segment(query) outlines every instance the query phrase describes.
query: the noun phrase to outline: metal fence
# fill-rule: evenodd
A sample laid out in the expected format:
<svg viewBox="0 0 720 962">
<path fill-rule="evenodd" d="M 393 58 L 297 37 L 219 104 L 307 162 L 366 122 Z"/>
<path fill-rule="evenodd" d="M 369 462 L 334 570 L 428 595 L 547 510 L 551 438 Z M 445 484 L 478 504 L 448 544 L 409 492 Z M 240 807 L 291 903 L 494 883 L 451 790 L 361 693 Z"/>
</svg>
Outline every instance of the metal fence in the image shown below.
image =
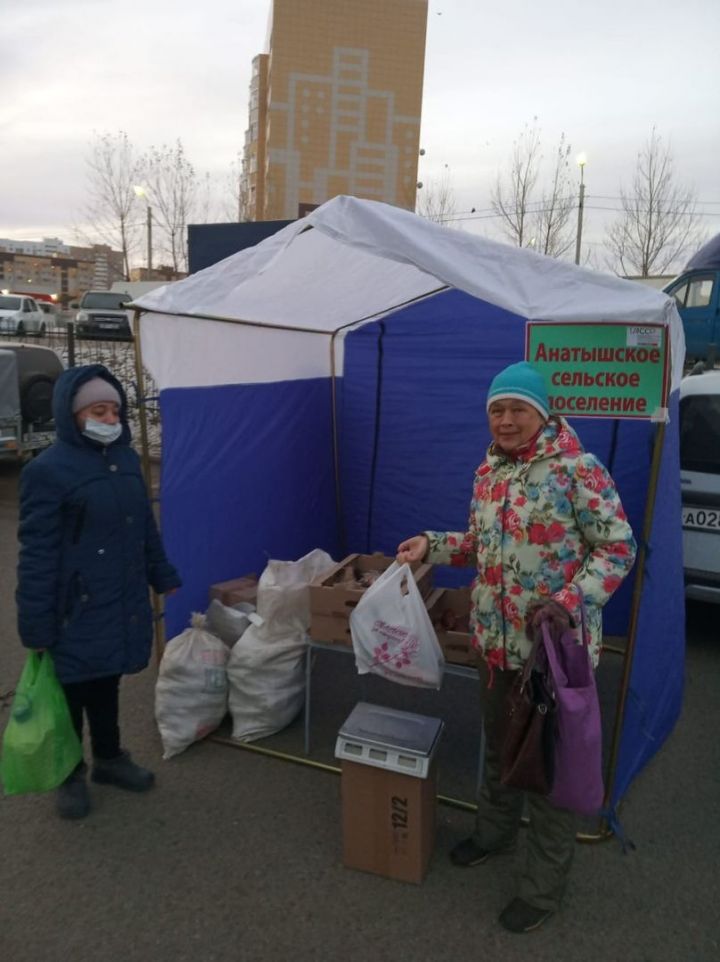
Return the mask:
<svg viewBox="0 0 720 962">
<path fill-rule="evenodd" d="M 144 399 L 141 395 L 137 379 L 134 341 L 106 340 L 88 340 L 77 337 L 72 324 L 63 327 L 52 328 L 38 343 L 53 349 L 68 367 L 96 363 L 104 364 L 122 384 L 128 399 L 128 417 L 135 447 L 140 450 L 140 411 L 144 400 L 147 423 L 149 449 L 151 457 L 160 457 L 161 429 L 158 389 L 151 375 L 144 368 Z"/>
</svg>

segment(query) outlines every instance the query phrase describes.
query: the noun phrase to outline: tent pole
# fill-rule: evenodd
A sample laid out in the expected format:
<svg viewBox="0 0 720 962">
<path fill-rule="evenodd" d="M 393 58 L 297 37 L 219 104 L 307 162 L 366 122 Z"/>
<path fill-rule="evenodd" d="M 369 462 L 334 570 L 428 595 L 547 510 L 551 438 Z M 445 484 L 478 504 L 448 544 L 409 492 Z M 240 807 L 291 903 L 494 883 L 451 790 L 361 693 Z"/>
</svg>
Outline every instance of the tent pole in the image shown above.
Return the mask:
<svg viewBox="0 0 720 962">
<path fill-rule="evenodd" d="M 613 792 L 622 730 L 631 676 L 644 579 L 647 548 L 651 533 L 665 434 L 665 423 L 661 423 L 658 427 L 655 438 L 644 521 L 637 559 L 637 571 L 633 593 L 629 624 L 623 676 L 621 684 L 606 775 L 606 790 L 602 808 L 607 811 Z M 603 832 L 609 828 L 605 817 L 601 823 Z"/>
<path fill-rule="evenodd" d="M 378 322 L 379 334 L 377 344 L 377 380 L 375 398 L 375 410 L 373 447 L 370 477 L 370 487 L 368 501 L 368 511 L 366 537 L 366 550 L 369 554 L 374 551 L 375 547 L 372 537 L 372 530 L 379 447 L 380 422 L 382 413 L 383 380 L 384 366 L 384 339 L 386 331 L 385 324 L 382 320 Z"/>
<path fill-rule="evenodd" d="M 152 491 L 151 467 L 150 460 L 145 401 L 145 383 L 140 336 L 140 312 L 137 308 L 134 312 L 133 325 L 135 356 L 135 368 L 138 397 L 138 408 L 141 442 L 141 459 L 144 477 L 148 492 Z"/>
<path fill-rule="evenodd" d="M 147 422 L 146 399 L 146 392 L 140 333 L 140 310 L 135 309 L 133 323 L 135 366 L 138 400 L 138 408 L 141 442 L 141 457 L 142 469 L 147 490 L 152 503 L 152 481 Z M 158 666 L 160 661 L 164 647 L 163 619 L 164 615 L 163 605 L 159 595 L 151 589 L 151 597 L 153 610 L 155 655 Z"/>
<path fill-rule="evenodd" d="M 316 761 L 305 756 L 300 756 L 268 748 L 254 743 L 244 742 L 239 739 L 215 733 L 208 736 L 209 741 L 286 762 L 295 764 L 331 774 L 341 775 L 341 768 L 336 766 Z M 437 794 L 437 801 L 445 806 L 472 813 L 477 813 L 477 804 L 451 796 Z M 612 833 L 592 834 L 577 832 L 576 837 L 576 842 L 587 843 L 604 841 L 612 837 Z M 529 823 L 529 819 L 524 816 L 520 823 L 526 828 Z"/>
<path fill-rule="evenodd" d="M 338 424 L 337 411 L 337 397 L 336 380 L 337 374 L 335 348 L 336 337 L 339 332 L 337 330 L 332 333 L 330 340 L 331 395 L 333 452 L 335 483 L 336 513 L 337 528 L 341 551 L 343 556 L 347 553 L 346 534 L 343 516 L 340 478 Z"/>
</svg>

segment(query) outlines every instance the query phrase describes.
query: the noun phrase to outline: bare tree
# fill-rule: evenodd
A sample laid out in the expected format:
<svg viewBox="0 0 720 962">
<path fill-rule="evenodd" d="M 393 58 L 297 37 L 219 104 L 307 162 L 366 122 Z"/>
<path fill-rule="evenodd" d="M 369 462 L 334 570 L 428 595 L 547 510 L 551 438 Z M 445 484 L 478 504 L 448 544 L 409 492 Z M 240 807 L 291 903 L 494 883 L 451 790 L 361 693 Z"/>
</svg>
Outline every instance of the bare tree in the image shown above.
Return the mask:
<svg viewBox="0 0 720 962">
<path fill-rule="evenodd" d="M 620 189 L 622 215 L 607 229 L 605 244 L 613 260 L 613 267 L 623 274 L 644 277 L 665 273 L 687 250 L 700 246 L 702 237 L 696 206 L 696 195 L 692 188 L 678 184 L 676 180 L 671 149 L 653 127 L 650 137 L 638 155 L 631 193 Z"/>
<path fill-rule="evenodd" d="M 501 219 L 503 232 L 518 246 L 527 246 L 532 239 L 530 231 L 529 207 L 539 174 L 540 152 L 540 133 L 535 119 L 532 127 L 527 125 L 514 143 L 510 171 L 507 179 L 499 173 L 491 195 L 491 207 Z"/>
<path fill-rule="evenodd" d="M 433 222 L 444 225 L 452 221 L 456 212 L 455 196 L 448 167 L 446 164 L 440 179 L 428 181 L 420 190 L 417 211 L 420 215 Z"/>
<path fill-rule="evenodd" d="M 573 242 L 570 220 L 575 204 L 573 187 L 570 180 L 568 162 L 571 149 L 563 132 L 555 152 L 550 184 L 541 190 L 539 198 L 536 190 L 540 177 L 542 162 L 540 130 L 535 117 L 532 126 L 527 125 L 514 143 L 509 175 L 498 174 L 491 196 L 491 208 L 501 218 L 502 228 L 507 237 L 518 246 L 529 246 L 549 256 L 560 256 L 569 249 Z"/>
<path fill-rule="evenodd" d="M 116 133 L 95 134 L 87 161 L 88 173 L 87 203 L 84 212 L 84 218 L 89 226 L 86 236 L 90 234 L 122 252 L 125 278 L 129 279 L 129 258 L 137 237 L 137 224 L 134 210 L 137 200 L 133 187 L 138 183 L 139 169 L 139 160 L 126 132 L 121 130 Z"/>
<path fill-rule="evenodd" d="M 564 132 L 560 138 L 554 157 L 552 176 L 549 188 L 543 190 L 538 209 L 531 214 L 534 230 L 534 248 L 540 252 L 549 256 L 558 257 L 565 253 L 573 244 L 571 216 L 576 207 L 574 192 L 569 173 L 569 158 L 571 147 L 566 141 Z"/>
<path fill-rule="evenodd" d="M 153 210 L 154 220 L 159 226 L 163 251 L 169 258 L 174 271 L 187 270 L 187 224 L 191 220 L 197 201 L 198 187 L 195 169 L 186 156 L 182 143 L 179 138 L 173 146 L 151 147 L 141 162 L 141 178 Z"/>
</svg>

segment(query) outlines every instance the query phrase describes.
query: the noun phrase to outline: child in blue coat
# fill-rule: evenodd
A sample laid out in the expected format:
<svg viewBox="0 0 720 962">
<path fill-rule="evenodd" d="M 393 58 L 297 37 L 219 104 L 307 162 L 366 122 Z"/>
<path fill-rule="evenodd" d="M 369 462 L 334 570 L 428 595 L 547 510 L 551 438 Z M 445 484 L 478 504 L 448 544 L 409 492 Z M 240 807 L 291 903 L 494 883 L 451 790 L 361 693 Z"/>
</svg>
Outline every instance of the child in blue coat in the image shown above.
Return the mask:
<svg viewBox="0 0 720 962">
<path fill-rule="evenodd" d="M 154 785 L 153 773 L 135 764 L 121 746 L 117 715 L 120 676 L 140 671 L 149 663 L 153 632 L 153 618 L 148 586 L 160 593 L 173 592 L 181 583 L 175 568 L 168 562 L 155 521 L 136 453 L 131 447 L 123 386 L 100 364 L 67 369 L 54 385 L 53 406 L 57 438 L 53 445 L 25 467 L 21 475 L 17 604 L 19 634 L 24 647 L 49 651 L 66 696 L 75 728 L 82 739 L 83 716 L 87 716 L 93 755 L 92 780 L 142 792 Z M 88 814 L 90 803 L 83 762 L 57 791 L 57 811 L 62 818 L 80 818 Z"/>
</svg>

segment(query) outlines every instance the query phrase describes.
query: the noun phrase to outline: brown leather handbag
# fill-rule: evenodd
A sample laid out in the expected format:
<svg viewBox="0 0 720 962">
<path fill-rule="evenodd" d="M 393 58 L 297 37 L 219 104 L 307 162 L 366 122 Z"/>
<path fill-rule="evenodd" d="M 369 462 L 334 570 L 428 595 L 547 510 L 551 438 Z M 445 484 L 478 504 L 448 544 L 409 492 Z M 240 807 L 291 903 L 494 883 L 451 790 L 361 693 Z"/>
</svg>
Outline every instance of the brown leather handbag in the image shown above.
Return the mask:
<svg viewBox="0 0 720 962">
<path fill-rule="evenodd" d="M 551 791 L 553 782 L 554 714 L 554 701 L 547 679 L 547 668 L 544 657 L 540 655 L 541 633 L 538 631 L 529 657 L 508 693 L 506 705 L 505 731 L 500 756 L 500 781 L 504 786 L 546 795 Z"/>
</svg>

